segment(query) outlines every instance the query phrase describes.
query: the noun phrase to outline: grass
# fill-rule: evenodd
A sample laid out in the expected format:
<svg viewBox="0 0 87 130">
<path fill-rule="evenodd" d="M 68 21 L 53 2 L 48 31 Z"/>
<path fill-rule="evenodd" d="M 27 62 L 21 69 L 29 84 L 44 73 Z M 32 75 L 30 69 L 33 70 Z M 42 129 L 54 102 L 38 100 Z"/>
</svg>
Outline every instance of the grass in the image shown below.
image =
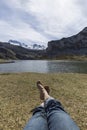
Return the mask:
<svg viewBox="0 0 87 130">
<path fill-rule="evenodd" d="M 11 60 L 0 59 L 0 64 L 7 63 L 13 63 L 15 61 Z"/>
<path fill-rule="evenodd" d="M 39 80 L 41 80 L 45 85 L 49 85 L 51 89 L 51 95 L 62 102 L 63 105 L 68 112 L 71 116 L 77 123 L 81 129 L 82 130 L 86 130 L 87 126 L 87 74 L 69 74 L 65 73 L 51 74 L 44 74 L 30 73 L 12 74 L 6 73 L 8 74 L 0 74 L 0 118 L 0 130 L 22 130 L 26 123 L 28 121 L 32 114 L 30 111 L 31 111 L 31 109 L 39 105 L 39 103 L 41 103 L 36 85 L 36 81 Z"/>
<path fill-rule="evenodd" d="M 35 58 L 31 56 L 31 58 L 35 59 L 33 60 L 37 59 L 35 60 L 42 60 L 40 59 L 45 60 L 68 60 L 72 61 L 70 60 L 75 61 L 87 61 L 87 55 L 61 55 L 59 56 L 55 56 L 48 58 L 50 57 L 41 57 Z M 3 63 L 9 63 L 14 62 L 14 59 L 14 58 L 12 59 L 0 59 L 0 64 Z M 15 59 L 15 60 L 19 60 L 17 59 Z"/>
<path fill-rule="evenodd" d="M 81 61 L 87 61 L 87 56 L 85 55 L 80 55 L 82 56 L 78 55 L 62 55 L 58 56 L 55 56 L 55 59 L 54 57 L 51 59 L 62 60 L 68 60 Z"/>
</svg>

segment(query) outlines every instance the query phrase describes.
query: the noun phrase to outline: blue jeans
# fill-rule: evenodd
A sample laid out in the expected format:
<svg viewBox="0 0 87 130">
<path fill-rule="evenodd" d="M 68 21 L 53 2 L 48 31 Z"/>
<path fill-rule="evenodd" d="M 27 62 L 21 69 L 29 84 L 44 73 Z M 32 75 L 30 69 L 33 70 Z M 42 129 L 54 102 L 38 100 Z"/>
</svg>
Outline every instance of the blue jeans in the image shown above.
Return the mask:
<svg viewBox="0 0 87 130">
<path fill-rule="evenodd" d="M 48 99 L 45 103 L 44 107 L 38 106 L 40 107 L 35 108 L 35 110 L 34 110 L 32 118 L 31 118 L 25 127 L 24 130 L 80 130 L 78 126 L 76 124 L 68 114 L 63 108 L 60 102 L 59 102 L 54 99 Z"/>
</svg>

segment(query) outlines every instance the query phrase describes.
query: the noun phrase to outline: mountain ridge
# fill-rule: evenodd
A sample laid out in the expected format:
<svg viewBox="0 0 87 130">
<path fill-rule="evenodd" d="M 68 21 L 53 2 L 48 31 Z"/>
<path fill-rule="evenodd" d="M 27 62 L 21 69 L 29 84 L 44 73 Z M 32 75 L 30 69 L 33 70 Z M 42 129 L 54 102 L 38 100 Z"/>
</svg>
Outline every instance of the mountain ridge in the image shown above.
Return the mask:
<svg viewBox="0 0 87 130">
<path fill-rule="evenodd" d="M 87 55 L 87 27 L 84 28 L 84 29 L 77 34 L 67 38 L 63 38 L 59 40 L 55 40 L 51 41 L 48 42 L 47 54 L 50 56 L 55 57 L 61 55 Z"/>
<path fill-rule="evenodd" d="M 13 43 L 13 45 L 8 42 L 0 42 L 0 58 L 3 59 L 16 59 L 27 60 L 46 59 L 67 59 L 67 55 L 69 60 L 70 59 L 74 58 L 71 56 L 87 56 L 87 27 L 85 28 L 77 34 L 67 38 L 63 38 L 59 40 L 53 40 L 48 42 L 48 47 L 46 49 L 42 50 L 33 49 L 25 48 L 24 47 L 20 45 L 18 46 L 19 45 L 14 45 Z M 34 44 L 34 47 L 37 47 L 37 44 Z M 18 41 L 15 42 L 18 43 Z"/>
<path fill-rule="evenodd" d="M 44 54 L 44 51 L 46 50 L 38 50 L 28 49 L 21 46 L 13 45 L 7 42 L 0 42 L 0 58 L 3 59 L 14 59 L 29 60 L 38 59 L 43 58 Z"/>
<path fill-rule="evenodd" d="M 34 42 L 30 42 L 33 44 L 29 44 L 29 45 L 23 42 L 22 42 L 15 40 L 10 39 L 8 42 L 9 43 L 13 45 L 15 45 L 23 47 L 27 49 L 39 50 L 43 50 L 47 48 L 43 45 L 38 44 L 40 43 Z"/>
</svg>

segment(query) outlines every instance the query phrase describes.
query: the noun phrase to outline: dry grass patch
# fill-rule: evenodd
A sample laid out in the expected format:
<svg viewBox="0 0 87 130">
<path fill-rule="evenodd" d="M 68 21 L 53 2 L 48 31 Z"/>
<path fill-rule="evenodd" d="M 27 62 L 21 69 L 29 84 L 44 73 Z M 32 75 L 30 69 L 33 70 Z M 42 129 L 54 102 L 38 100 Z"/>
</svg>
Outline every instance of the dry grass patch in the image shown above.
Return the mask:
<svg viewBox="0 0 87 130">
<path fill-rule="evenodd" d="M 51 95 L 62 102 L 65 107 L 65 108 L 72 117 L 78 124 L 80 126 L 81 130 L 86 130 L 87 126 L 87 75 L 85 74 L 63 74 L 65 73 L 59 74 L 45 74 L 27 73 L 23 73 L 21 74 L 0 74 L 0 117 L 0 130 L 22 130 L 28 120 L 31 116 L 31 109 L 38 105 L 40 103 L 38 91 L 35 83 L 36 83 L 37 80 L 41 80 L 45 85 L 49 85 L 51 89 Z"/>
</svg>

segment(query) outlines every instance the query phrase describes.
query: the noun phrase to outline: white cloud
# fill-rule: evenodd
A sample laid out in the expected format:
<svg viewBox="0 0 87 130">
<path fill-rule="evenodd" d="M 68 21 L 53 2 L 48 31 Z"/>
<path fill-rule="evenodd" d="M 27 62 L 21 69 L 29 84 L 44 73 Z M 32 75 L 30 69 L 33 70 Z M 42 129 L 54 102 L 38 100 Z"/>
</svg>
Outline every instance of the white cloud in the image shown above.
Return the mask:
<svg viewBox="0 0 87 130">
<path fill-rule="evenodd" d="M 67 30 L 67 34 L 68 32 L 67 27 L 68 28 L 70 28 L 70 26 L 73 26 L 78 23 L 78 25 L 81 19 L 82 21 L 82 13 L 78 5 L 75 4 L 75 0 L 62 0 L 64 1 L 58 0 L 53 1 L 47 0 L 32 0 L 31 5 L 30 3 L 29 11 L 30 11 L 37 17 L 41 24 L 40 27 L 41 28 L 45 31 L 44 32 L 50 35 L 57 36 L 55 37 L 60 37 L 60 35 L 64 33 L 65 35 L 65 33 L 63 32 Z M 28 4 L 27 7 L 29 6 Z M 71 32 L 72 34 L 72 31 Z"/>
<path fill-rule="evenodd" d="M 21 8 L 21 0 L 7 0 L 9 1 L 4 0 L 5 2 L 3 3 L 7 3 L 5 4 L 9 6 L 7 7 L 14 8 Z"/>
<path fill-rule="evenodd" d="M 79 0 L 37 0 L 12 0 L 4 1 L 6 0 L 1 0 L 4 6 L 4 4 L 8 7 L 7 12 L 8 14 L 6 18 L 6 16 L 0 17 L 0 31 L 1 29 L 0 36 L 0 40 L 8 39 L 9 40 L 11 38 L 17 39 L 21 39 L 26 41 L 30 40 L 37 41 L 46 42 L 49 40 L 57 39 L 68 36 L 72 35 L 80 31 L 86 26 L 87 26 L 87 16 L 86 9 L 87 1 Z M 0 16 L 3 14 L 1 10 L 0 12 Z M 12 11 L 8 11 L 9 8 Z"/>
<path fill-rule="evenodd" d="M 5 40 L 13 39 L 18 39 L 19 40 L 26 41 L 27 43 L 31 40 L 34 41 L 38 41 L 39 43 L 42 39 L 42 41 L 47 41 L 47 39 L 43 36 L 34 30 L 28 25 L 24 23 L 23 24 L 20 20 L 17 24 L 16 22 L 16 28 L 13 26 L 12 26 L 8 23 L 4 21 L 0 21 L 0 31 L 1 29 L 0 36 L 0 40 L 4 40 L 2 39 L 4 36 L 5 33 L 8 37 L 7 36 Z M 9 36 L 9 39 L 8 38 Z"/>
</svg>

